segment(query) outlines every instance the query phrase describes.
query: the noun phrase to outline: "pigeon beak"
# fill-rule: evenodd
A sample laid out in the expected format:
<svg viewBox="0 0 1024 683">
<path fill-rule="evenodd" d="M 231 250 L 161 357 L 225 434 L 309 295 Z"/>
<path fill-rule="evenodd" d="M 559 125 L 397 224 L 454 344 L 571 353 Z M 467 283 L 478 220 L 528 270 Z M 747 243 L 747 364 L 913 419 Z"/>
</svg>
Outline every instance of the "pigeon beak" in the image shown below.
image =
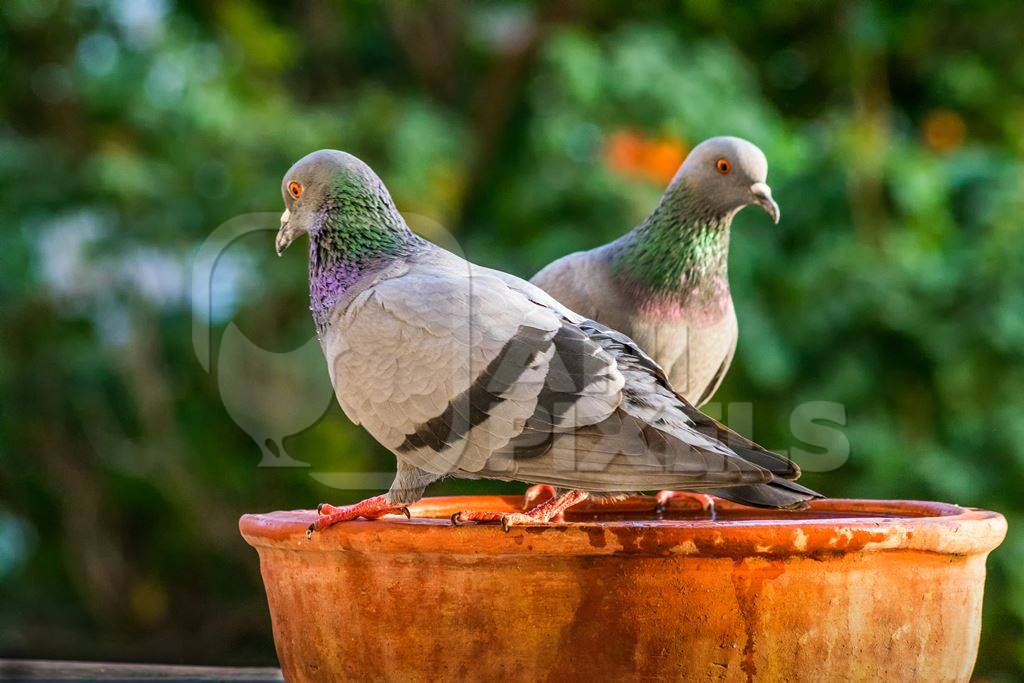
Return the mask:
<svg viewBox="0 0 1024 683">
<path fill-rule="evenodd" d="M 287 208 L 281 216 L 281 225 L 275 241 L 275 246 L 278 256 L 282 255 L 284 251 L 298 235 L 300 230 L 293 228 L 289 225 L 290 213 Z"/>
<path fill-rule="evenodd" d="M 759 182 L 752 185 L 750 190 L 754 198 L 754 203 L 764 209 L 772 219 L 775 224 L 778 224 L 780 219 L 780 210 L 778 204 L 773 200 L 771 188 L 765 183 Z"/>
</svg>

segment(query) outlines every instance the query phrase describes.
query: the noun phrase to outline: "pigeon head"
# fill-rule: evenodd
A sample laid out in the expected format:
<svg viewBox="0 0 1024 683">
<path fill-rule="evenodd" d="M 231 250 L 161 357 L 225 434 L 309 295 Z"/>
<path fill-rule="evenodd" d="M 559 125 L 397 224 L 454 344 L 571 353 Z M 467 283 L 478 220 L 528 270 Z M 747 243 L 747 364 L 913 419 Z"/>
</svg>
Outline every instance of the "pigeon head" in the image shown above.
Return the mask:
<svg viewBox="0 0 1024 683">
<path fill-rule="evenodd" d="M 780 219 L 780 211 L 767 184 L 767 161 L 763 152 L 755 145 L 741 138 L 723 136 L 708 139 L 696 146 L 688 155 L 672 182 L 672 186 L 682 186 L 694 191 L 706 209 L 721 217 L 730 216 L 740 209 L 751 204 L 759 206 L 766 211 L 776 224 Z"/>
<path fill-rule="evenodd" d="M 404 225 L 384 184 L 369 166 L 353 155 L 338 150 L 320 150 L 307 155 L 295 163 L 283 177 L 281 189 L 285 207 L 275 245 L 279 256 L 298 236 L 305 233 L 315 240 L 327 227 L 334 228 L 333 233 L 344 248 L 346 228 L 352 228 L 348 233 L 353 236 L 359 234 L 363 240 L 372 232 L 387 233 Z"/>
</svg>

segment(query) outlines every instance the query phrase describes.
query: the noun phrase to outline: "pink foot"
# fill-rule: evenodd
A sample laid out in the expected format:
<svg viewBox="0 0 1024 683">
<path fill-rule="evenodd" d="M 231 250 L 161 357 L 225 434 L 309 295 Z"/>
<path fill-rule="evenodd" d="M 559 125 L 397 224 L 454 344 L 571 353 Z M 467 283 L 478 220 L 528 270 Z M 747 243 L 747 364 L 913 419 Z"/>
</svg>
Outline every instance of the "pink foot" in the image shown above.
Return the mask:
<svg viewBox="0 0 1024 683">
<path fill-rule="evenodd" d="M 536 506 L 538 501 L 549 500 L 553 500 L 558 497 L 555 487 L 548 485 L 535 485 L 529 487 L 524 495 L 523 510 L 527 511 Z M 556 521 L 560 522 L 564 520 L 564 515 L 560 512 L 553 517 L 551 521 Z"/>
<path fill-rule="evenodd" d="M 656 499 L 656 511 L 659 515 L 665 512 L 670 501 L 674 499 L 684 499 L 696 501 L 703 512 L 707 513 L 711 520 L 715 520 L 717 512 L 715 505 L 715 498 L 709 495 L 693 492 L 681 491 L 663 490 L 658 492 Z"/>
<path fill-rule="evenodd" d="M 532 485 L 526 491 L 524 495 L 523 509 L 527 510 L 534 506 L 540 500 L 553 499 L 557 497 L 557 493 L 555 487 L 548 485 Z"/>
<path fill-rule="evenodd" d="M 506 532 L 513 526 L 546 523 L 560 516 L 566 509 L 586 500 L 589 496 L 587 492 L 576 490 L 572 490 L 534 507 L 523 513 L 503 513 L 474 511 L 456 512 L 451 517 L 452 524 L 457 526 L 466 521 L 478 521 L 487 522 L 498 521 Z"/>
<path fill-rule="evenodd" d="M 317 509 L 320 516 L 307 528 L 306 535 L 308 540 L 314 531 L 320 531 L 339 522 L 354 520 L 360 517 L 373 520 L 387 514 L 403 514 L 408 518 L 412 517 L 407 507 L 388 503 L 384 495 L 379 495 L 351 505 L 337 507 L 326 503 L 319 505 Z"/>
</svg>

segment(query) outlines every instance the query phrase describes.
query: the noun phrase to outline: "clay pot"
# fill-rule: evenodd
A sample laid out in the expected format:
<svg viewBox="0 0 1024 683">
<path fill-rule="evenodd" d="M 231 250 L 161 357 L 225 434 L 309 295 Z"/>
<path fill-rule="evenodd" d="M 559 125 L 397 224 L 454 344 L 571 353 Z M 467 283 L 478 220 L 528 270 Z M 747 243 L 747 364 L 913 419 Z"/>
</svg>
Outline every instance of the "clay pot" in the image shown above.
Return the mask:
<svg viewBox="0 0 1024 683">
<path fill-rule="evenodd" d="M 826 500 L 801 513 L 761 511 L 721 502 L 714 522 L 697 510 L 671 509 L 659 520 L 651 512 L 652 498 L 607 509 L 578 509 L 563 523 L 503 531 L 496 525 L 449 526 L 449 514 L 461 509 L 517 510 L 521 500 L 511 497 L 426 498 L 413 508 L 414 520 L 396 517 L 340 524 L 306 540 L 304 533 L 315 512 L 297 511 L 244 516 L 239 524 L 244 537 L 259 553 L 280 664 L 289 681 L 379 680 L 422 681 L 723 680 L 730 681 L 969 680 L 978 647 L 986 555 L 1003 540 L 1007 525 L 1001 514 L 937 503 L 902 501 Z"/>
</svg>

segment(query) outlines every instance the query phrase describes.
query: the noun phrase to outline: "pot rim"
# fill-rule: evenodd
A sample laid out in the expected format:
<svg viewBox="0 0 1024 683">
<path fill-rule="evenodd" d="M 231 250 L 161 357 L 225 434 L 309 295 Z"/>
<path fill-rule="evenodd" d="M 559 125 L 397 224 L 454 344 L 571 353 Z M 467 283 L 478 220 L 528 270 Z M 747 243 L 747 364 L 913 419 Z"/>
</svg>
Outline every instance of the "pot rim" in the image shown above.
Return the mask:
<svg viewBox="0 0 1024 683">
<path fill-rule="evenodd" d="M 505 533 L 499 525 L 471 523 L 452 528 L 448 517 L 455 511 L 468 510 L 521 511 L 521 496 L 456 496 L 425 498 L 410 507 L 413 519 L 396 516 L 337 524 L 306 539 L 306 527 L 317 517 L 314 510 L 297 510 L 243 515 L 238 524 L 243 537 L 252 547 L 325 552 L 339 551 L 381 554 L 439 554 L 468 556 L 531 555 L 614 555 L 722 557 L 737 559 L 752 556 L 774 558 L 800 556 L 816 558 L 866 552 L 906 550 L 951 555 L 987 554 L 1005 539 L 1007 524 L 1001 513 L 937 502 L 902 500 L 828 499 L 813 501 L 808 510 L 800 513 L 758 510 L 716 499 L 716 508 L 730 514 L 728 519 L 601 519 L 516 527 Z M 653 509 L 654 497 L 644 496 L 599 508 L 611 513 Z M 580 507 L 580 512 L 596 512 L 594 507 Z M 685 508 L 685 500 L 669 509 Z"/>
</svg>

